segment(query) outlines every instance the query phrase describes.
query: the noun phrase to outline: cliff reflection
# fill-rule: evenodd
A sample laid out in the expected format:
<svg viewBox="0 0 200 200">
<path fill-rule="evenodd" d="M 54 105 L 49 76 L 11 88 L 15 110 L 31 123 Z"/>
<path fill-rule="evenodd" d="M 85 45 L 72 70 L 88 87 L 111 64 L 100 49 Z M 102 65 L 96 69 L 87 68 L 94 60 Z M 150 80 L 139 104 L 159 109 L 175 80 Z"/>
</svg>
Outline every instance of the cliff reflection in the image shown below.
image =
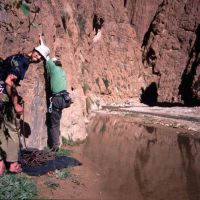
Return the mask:
<svg viewBox="0 0 200 200">
<path fill-rule="evenodd" d="M 102 198 L 117 199 L 150 200 L 180 200 L 195 200 L 200 199 L 200 153 L 199 155 L 200 146 L 199 139 L 187 136 L 187 134 L 177 133 L 175 129 L 163 127 L 159 128 L 149 125 L 145 125 L 135 122 L 133 118 L 129 116 L 107 115 L 97 115 L 93 120 L 88 127 L 89 137 L 85 145 L 83 154 L 93 162 L 94 166 L 100 170 L 102 182 L 101 186 Z"/>
</svg>

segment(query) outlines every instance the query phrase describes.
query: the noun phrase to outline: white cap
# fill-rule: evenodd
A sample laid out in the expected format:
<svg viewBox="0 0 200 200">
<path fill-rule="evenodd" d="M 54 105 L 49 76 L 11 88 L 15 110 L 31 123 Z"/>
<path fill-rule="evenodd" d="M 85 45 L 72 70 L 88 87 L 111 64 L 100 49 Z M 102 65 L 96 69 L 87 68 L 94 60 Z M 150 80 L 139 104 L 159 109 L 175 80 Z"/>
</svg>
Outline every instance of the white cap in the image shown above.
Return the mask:
<svg viewBox="0 0 200 200">
<path fill-rule="evenodd" d="M 48 60 L 50 52 L 50 49 L 42 43 L 42 44 L 36 47 L 35 46 L 35 50 L 41 54 L 46 60 Z"/>
</svg>

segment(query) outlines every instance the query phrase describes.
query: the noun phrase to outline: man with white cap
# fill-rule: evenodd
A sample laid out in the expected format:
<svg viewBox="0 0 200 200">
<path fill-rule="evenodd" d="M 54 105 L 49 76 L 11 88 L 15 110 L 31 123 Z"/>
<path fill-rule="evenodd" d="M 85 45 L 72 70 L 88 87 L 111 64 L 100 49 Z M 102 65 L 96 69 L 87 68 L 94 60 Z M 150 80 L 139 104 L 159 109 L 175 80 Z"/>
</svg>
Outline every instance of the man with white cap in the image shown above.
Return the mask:
<svg viewBox="0 0 200 200">
<path fill-rule="evenodd" d="M 8 168 L 9 171 L 15 173 L 20 173 L 22 170 L 21 166 L 18 161 L 19 147 L 19 141 L 18 134 L 20 127 L 20 116 L 23 111 L 23 107 L 21 102 L 19 101 L 23 99 L 19 97 L 17 90 L 17 86 L 19 86 L 19 82 L 24 79 L 25 74 L 28 68 L 31 63 L 37 63 L 41 60 L 42 56 L 49 54 L 49 49 L 44 45 L 42 44 L 37 47 L 33 49 L 30 53 L 26 54 L 17 54 L 9 57 L 4 60 L 0 65 L 0 126 L 0 176 L 3 174 L 6 168 L 4 163 L 7 163 L 9 167 Z"/>
<path fill-rule="evenodd" d="M 67 91 L 67 84 L 66 75 L 61 62 L 58 58 L 51 58 L 50 59 L 49 54 L 47 50 L 43 55 L 44 58 L 46 62 L 45 67 L 47 71 L 47 73 L 50 79 L 50 85 L 51 95 L 49 104 L 49 111 L 48 130 L 48 145 L 51 149 L 53 151 L 58 151 L 60 146 L 60 122 L 62 114 L 62 110 L 67 107 L 69 107 L 72 102 L 68 92 Z M 40 38 L 41 45 L 44 45 L 41 35 Z"/>
</svg>

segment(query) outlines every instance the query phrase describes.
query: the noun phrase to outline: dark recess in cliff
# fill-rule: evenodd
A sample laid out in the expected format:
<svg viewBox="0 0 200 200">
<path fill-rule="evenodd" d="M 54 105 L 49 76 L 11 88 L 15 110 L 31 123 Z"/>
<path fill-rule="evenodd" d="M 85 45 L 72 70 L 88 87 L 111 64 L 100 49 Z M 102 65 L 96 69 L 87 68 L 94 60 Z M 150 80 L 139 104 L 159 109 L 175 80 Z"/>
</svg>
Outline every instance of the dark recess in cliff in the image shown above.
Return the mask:
<svg viewBox="0 0 200 200">
<path fill-rule="evenodd" d="M 157 99 L 158 95 L 157 90 L 157 86 L 155 82 L 153 82 L 145 89 L 142 88 L 141 102 L 146 104 L 152 106 L 157 104 Z"/>
<path fill-rule="evenodd" d="M 125 8 L 127 4 L 127 0 L 124 0 L 124 6 Z"/>
<path fill-rule="evenodd" d="M 196 74 L 197 68 L 200 62 L 199 56 L 200 50 L 200 25 L 198 25 L 198 27 L 196 30 L 196 39 L 193 47 L 189 55 L 189 59 L 186 67 L 182 76 L 182 81 L 179 88 L 179 94 L 181 95 L 182 99 L 184 102 L 184 104 L 192 106 L 193 105 L 200 105 L 200 101 L 196 96 L 194 93 L 193 87 L 194 78 Z M 200 81 L 197 81 L 196 85 L 199 86 L 200 82 Z"/>
</svg>

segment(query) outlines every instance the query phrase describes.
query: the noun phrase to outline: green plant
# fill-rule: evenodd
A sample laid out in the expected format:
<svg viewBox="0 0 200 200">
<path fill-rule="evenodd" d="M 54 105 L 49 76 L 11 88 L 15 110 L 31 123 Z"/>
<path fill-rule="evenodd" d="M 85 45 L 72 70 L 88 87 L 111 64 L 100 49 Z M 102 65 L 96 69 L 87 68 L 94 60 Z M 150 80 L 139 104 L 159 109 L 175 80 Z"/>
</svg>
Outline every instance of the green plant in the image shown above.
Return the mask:
<svg viewBox="0 0 200 200">
<path fill-rule="evenodd" d="M 35 198 L 37 194 L 37 188 L 35 183 L 27 177 L 24 175 L 16 174 L 18 175 L 10 174 L 5 174 L 5 175 L 0 177 L 0 198 L 3 199 L 35 199 Z"/>
<path fill-rule="evenodd" d="M 49 180 L 44 183 L 48 188 L 56 190 L 59 186 L 60 187 L 59 183 L 57 183 L 51 180 Z"/>
<path fill-rule="evenodd" d="M 12 7 L 16 7 L 21 9 L 21 10 L 25 16 L 29 16 L 30 12 L 30 8 L 26 1 L 24 0 L 12 0 Z"/>
<path fill-rule="evenodd" d="M 99 86 L 99 77 L 95 79 L 96 84 Z"/>
<path fill-rule="evenodd" d="M 55 170 L 55 173 L 57 178 L 62 180 L 69 179 L 69 180 L 77 185 L 80 185 L 80 181 L 78 177 L 77 176 L 77 175 L 71 173 L 71 168 L 69 167 L 67 168 L 66 168 L 59 170 Z"/>
<path fill-rule="evenodd" d="M 106 78 L 102 78 L 103 81 L 106 88 L 107 90 L 110 84 L 110 81 Z"/>
<path fill-rule="evenodd" d="M 65 145 L 74 146 L 75 145 L 74 141 L 70 138 L 68 139 L 62 136 L 62 144 Z"/>
<path fill-rule="evenodd" d="M 62 180 L 69 178 L 70 176 L 71 169 L 68 167 L 69 168 L 65 168 L 60 170 L 55 170 L 56 176 L 58 178 Z"/>
<path fill-rule="evenodd" d="M 55 154 L 57 156 L 70 156 L 71 155 L 71 151 L 67 149 L 62 149 L 62 148 L 58 150 Z"/>
<path fill-rule="evenodd" d="M 23 1 L 20 1 L 20 8 L 25 16 L 29 16 L 30 10 L 30 8 L 28 4 L 27 4 L 25 0 L 21 0 Z"/>
<path fill-rule="evenodd" d="M 88 84 L 89 83 L 84 82 L 83 86 L 82 86 L 84 94 L 85 96 L 87 92 L 87 91 L 92 89 L 90 87 Z"/>
</svg>

